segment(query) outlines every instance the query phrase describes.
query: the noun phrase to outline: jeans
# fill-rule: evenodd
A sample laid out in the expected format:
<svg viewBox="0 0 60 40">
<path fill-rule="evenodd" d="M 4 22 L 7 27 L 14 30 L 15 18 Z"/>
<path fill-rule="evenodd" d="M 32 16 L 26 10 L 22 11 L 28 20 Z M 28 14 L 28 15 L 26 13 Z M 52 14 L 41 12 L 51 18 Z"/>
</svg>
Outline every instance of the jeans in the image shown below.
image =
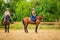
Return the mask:
<svg viewBox="0 0 60 40">
<path fill-rule="evenodd" d="M 4 21 L 4 17 L 5 19 L 6 17 L 5 15 L 2 19 L 2 23 Z M 9 21 L 10 21 L 11 24 L 12 20 L 11 17 Z"/>
<path fill-rule="evenodd" d="M 36 16 L 33 16 L 32 14 L 31 19 L 33 21 L 35 21 L 36 20 Z"/>
</svg>

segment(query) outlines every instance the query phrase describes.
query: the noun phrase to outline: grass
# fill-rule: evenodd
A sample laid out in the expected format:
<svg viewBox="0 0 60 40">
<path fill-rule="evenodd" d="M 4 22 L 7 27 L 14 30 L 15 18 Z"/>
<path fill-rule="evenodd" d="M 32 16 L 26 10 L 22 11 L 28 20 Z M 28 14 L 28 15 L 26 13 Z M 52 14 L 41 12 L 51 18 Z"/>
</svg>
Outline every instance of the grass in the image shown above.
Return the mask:
<svg viewBox="0 0 60 40">
<path fill-rule="evenodd" d="M 15 23 L 10 25 L 10 29 L 13 30 L 22 30 L 23 28 L 23 24 L 20 22 L 15 22 Z M 55 26 L 51 25 L 42 25 L 40 24 L 38 28 L 39 29 L 57 29 L 55 30 L 60 29 L 60 27 Z M 34 30 L 35 29 L 35 25 L 29 24 L 28 27 L 29 30 Z M 0 29 L 1 30 L 5 28 L 1 28 L 5 26 L 1 26 Z"/>
</svg>

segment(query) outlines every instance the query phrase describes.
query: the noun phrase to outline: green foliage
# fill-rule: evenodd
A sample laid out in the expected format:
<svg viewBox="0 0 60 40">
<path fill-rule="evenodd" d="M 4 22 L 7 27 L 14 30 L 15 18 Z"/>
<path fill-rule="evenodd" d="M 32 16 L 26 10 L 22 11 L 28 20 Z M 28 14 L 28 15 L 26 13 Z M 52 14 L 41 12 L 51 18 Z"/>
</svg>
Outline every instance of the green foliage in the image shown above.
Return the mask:
<svg viewBox="0 0 60 40">
<path fill-rule="evenodd" d="M 31 11 L 30 13 L 31 8 L 31 4 L 29 2 L 25 1 L 19 1 L 16 5 L 17 7 L 16 12 L 18 13 L 16 13 L 19 19 L 16 19 L 19 21 L 23 18 L 30 15 Z"/>
<path fill-rule="evenodd" d="M 37 16 L 43 14 L 44 16 L 44 21 L 55 21 L 60 19 L 60 0 L 32 0 L 28 1 L 24 0 L 10 0 L 10 2 L 6 3 L 1 0 L 0 1 L 0 20 L 1 20 L 3 15 L 4 15 L 5 8 L 8 7 L 10 10 L 12 19 L 15 21 L 20 21 L 25 17 L 29 16 L 30 18 L 31 14 L 31 10 L 34 6 L 36 13 Z"/>
</svg>

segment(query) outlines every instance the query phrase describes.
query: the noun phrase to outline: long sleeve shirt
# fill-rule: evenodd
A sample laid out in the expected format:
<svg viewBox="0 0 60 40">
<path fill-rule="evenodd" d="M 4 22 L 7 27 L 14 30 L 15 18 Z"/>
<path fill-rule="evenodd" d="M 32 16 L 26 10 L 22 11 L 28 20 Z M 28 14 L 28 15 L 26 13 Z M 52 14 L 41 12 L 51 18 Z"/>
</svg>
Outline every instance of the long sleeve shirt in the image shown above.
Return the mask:
<svg viewBox="0 0 60 40">
<path fill-rule="evenodd" d="M 10 17 L 10 12 L 9 11 L 5 11 L 4 15 L 6 16 L 9 15 Z"/>
</svg>

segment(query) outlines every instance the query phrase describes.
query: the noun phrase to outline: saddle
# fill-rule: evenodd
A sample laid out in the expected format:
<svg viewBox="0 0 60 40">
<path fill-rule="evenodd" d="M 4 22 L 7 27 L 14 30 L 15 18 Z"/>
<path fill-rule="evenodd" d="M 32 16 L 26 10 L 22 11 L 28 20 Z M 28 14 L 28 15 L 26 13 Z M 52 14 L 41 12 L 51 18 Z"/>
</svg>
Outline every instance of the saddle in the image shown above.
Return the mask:
<svg viewBox="0 0 60 40">
<path fill-rule="evenodd" d="M 30 20 L 34 25 L 36 22 L 36 20 L 31 20 L 30 18 Z"/>
</svg>

